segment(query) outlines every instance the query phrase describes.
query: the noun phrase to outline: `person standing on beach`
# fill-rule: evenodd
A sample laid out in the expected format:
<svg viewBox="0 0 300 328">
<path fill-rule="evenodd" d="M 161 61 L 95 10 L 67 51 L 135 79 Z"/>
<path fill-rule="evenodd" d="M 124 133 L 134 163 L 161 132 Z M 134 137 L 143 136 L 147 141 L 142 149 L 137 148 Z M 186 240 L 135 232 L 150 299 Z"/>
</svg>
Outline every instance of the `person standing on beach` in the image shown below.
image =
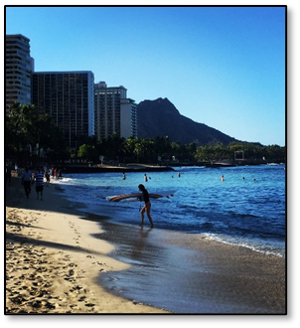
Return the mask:
<svg viewBox="0 0 300 328">
<path fill-rule="evenodd" d="M 50 183 L 50 175 L 49 170 L 46 170 L 45 173 L 45 175 L 47 183 Z"/>
<path fill-rule="evenodd" d="M 11 166 L 9 162 L 7 162 L 6 165 L 6 186 L 8 181 L 8 183 L 9 187 L 11 183 Z"/>
<path fill-rule="evenodd" d="M 40 168 L 39 168 L 37 173 L 36 173 L 34 177 L 36 181 L 36 185 L 37 199 L 39 199 L 39 193 L 41 193 L 41 200 L 43 200 L 43 195 L 44 179 L 44 175 Z"/>
<path fill-rule="evenodd" d="M 140 212 L 141 216 L 141 225 L 143 225 L 144 221 L 144 213 L 146 212 L 148 218 L 151 226 L 152 227 L 154 226 L 153 223 L 150 213 L 151 205 L 148 192 L 145 188 L 144 185 L 140 184 L 138 187 L 138 188 L 143 194 L 143 199 L 145 203 L 145 204 L 141 210 Z"/>
<path fill-rule="evenodd" d="M 24 187 L 25 193 L 27 198 L 28 198 L 30 193 L 31 193 L 31 189 L 32 175 L 31 171 L 29 170 L 27 166 L 26 165 L 25 170 L 22 174 L 21 178 L 22 180 L 22 184 Z"/>
</svg>

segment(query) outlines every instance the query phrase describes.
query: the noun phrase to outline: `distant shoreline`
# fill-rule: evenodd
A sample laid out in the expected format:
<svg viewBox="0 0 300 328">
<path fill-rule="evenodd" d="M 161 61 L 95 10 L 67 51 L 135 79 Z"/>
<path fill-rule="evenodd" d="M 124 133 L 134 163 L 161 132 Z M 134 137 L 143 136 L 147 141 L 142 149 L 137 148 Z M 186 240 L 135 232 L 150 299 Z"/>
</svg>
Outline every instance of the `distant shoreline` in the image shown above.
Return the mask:
<svg viewBox="0 0 300 328">
<path fill-rule="evenodd" d="M 265 161 L 240 161 L 236 162 L 230 161 L 224 161 L 219 161 L 204 162 L 192 163 L 182 163 L 178 162 L 170 163 L 167 165 L 158 166 L 160 165 L 139 164 L 133 163 L 134 164 L 127 163 L 129 164 L 109 165 L 105 164 L 91 165 L 68 165 L 61 167 L 63 173 L 91 173 L 128 172 L 156 172 L 175 171 L 174 167 L 176 168 L 190 166 L 212 168 L 223 168 L 228 167 L 247 166 L 251 166 L 266 165 L 270 164 Z M 272 162 L 271 164 L 286 164 L 281 162 Z"/>
<path fill-rule="evenodd" d="M 116 166 L 101 164 L 97 165 L 91 166 L 76 165 L 64 166 L 62 169 L 62 173 L 98 173 L 119 172 L 117 173 L 124 172 L 153 172 L 170 171 L 174 171 L 174 169 L 168 166 L 157 166 L 141 164 L 124 165 Z"/>
</svg>

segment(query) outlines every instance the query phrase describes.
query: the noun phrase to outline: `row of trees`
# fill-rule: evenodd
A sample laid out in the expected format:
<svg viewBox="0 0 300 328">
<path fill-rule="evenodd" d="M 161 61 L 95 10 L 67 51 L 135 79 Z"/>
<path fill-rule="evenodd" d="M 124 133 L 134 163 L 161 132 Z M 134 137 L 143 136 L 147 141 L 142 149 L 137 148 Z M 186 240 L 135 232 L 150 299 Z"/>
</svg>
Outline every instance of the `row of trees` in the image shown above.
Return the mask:
<svg viewBox="0 0 300 328">
<path fill-rule="evenodd" d="M 94 137 L 80 147 L 76 156 L 96 161 L 100 153 L 104 158 L 117 160 L 121 162 L 135 162 L 152 163 L 173 161 L 186 162 L 208 162 L 220 160 L 239 161 L 243 160 L 252 161 L 285 162 L 286 152 L 285 147 L 281 147 L 277 145 L 265 146 L 258 144 L 235 142 L 231 143 L 227 146 L 220 143 L 197 146 L 193 143 L 182 145 L 178 142 L 170 142 L 169 137 L 159 137 L 147 139 L 134 138 L 124 139 L 113 135 L 104 140 L 96 140 Z"/>
<path fill-rule="evenodd" d="M 15 103 L 6 116 L 5 126 L 6 134 L 5 142 L 6 158 L 15 158 L 16 162 L 29 162 L 33 154 L 38 158 L 41 156 L 41 151 L 47 154 L 47 158 L 51 161 L 68 158 L 69 155 L 66 146 L 61 129 L 54 124 L 52 117 L 46 114 L 38 114 L 38 113 L 34 105 L 20 105 L 19 103 Z"/>
<path fill-rule="evenodd" d="M 220 143 L 214 143 L 197 147 L 194 143 L 182 145 L 178 142 L 171 142 L 168 136 L 145 139 L 137 138 L 121 138 L 114 134 L 103 140 L 98 140 L 95 136 L 86 138 L 82 142 L 81 146 L 76 149 L 68 148 L 65 143 L 62 132 L 54 123 L 51 117 L 46 114 L 38 114 L 33 105 L 21 105 L 16 103 L 12 108 L 6 118 L 6 136 L 5 140 L 6 152 L 6 158 L 11 157 L 16 158 L 16 161 L 30 162 L 32 158 L 31 148 L 36 148 L 36 161 L 43 155 L 45 162 L 52 163 L 72 159 L 82 159 L 96 163 L 103 159 L 106 161 L 117 161 L 123 163 L 135 162 L 148 163 L 153 163 L 173 161 L 186 162 L 205 162 L 222 159 L 233 160 L 238 154 L 242 153 L 245 160 L 285 161 L 285 147 L 280 147 L 276 145 L 268 146 L 263 146 L 259 144 L 243 143 L 235 142 L 226 146 Z"/>
<path fill-rule="evenodd" d="M 98 140 L 94 137 L 90 138 L 86 143 L 79 147 L 77 154 L 77 156 L 89 159 L 96 162 L 99 158 L 99 155 L 104 157 L 107 160 L 114 160 L 126 163 L 132 162 L 155 163 L 162 161 L 167 161 L 173 158 L 182 161 L 186 160 L 193 161 L 195 152 L 197 147 L 194 143 L 182 145 L 178 142 L 170 142 L 169 137 L 158 137 L 149 139 L 133 138 L 129 138 L 127 139 L 118 137 L 115 133 L 107 138 L 102 140 Z"/>
</svg>

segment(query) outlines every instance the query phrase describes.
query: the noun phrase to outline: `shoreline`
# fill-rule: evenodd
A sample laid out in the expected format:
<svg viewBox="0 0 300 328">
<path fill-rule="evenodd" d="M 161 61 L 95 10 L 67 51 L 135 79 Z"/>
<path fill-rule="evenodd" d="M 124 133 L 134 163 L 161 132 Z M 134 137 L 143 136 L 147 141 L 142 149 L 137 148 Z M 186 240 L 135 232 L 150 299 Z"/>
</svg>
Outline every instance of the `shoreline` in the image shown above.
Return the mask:
<svg viewBox="0 0 300 328">
<path fill-rule="evenodd" d="M 32 310 L 49 313 L 67 313 L 58 311 L 68 308 L 69 313 L 170 313 L 159 309 L 166 308 L 172 313 L 178 313 L 176 304 L 168 308 L 168 298 L 159 297 L 165 285 L 180 291 L 175 295 L 164 293 L 170 298 L 184 300 L 185 295 L 199 289 L 195 302 L 199 301 L 197 312 L 186 309 L 182 313 L 272 313 L 285 314 L 285 259 L 270 255 L 261 254 L 246 248 L 203 239 L 200 235 L 193 236 L 172 231 L 165 231 L 155 228 L 149 232 L 146 225 L 143 232 L 138 227 L 115 224 L 94 214 L 81 213 L 75 208 L 83 208 L 84 204 L 73 204 L 63 198 L 63 194 L 57 194 L 60 185 L 50 184 L 45 187 L 45 198 L 43 202 L 35 200 L 35 191 L 31 195 L 31 199 L 27 200 L 20 185 L 15 186 L 13 196 L 9 202 L 12 207 L 8 209 L 11 215 L 23 218 L 19 225 L 10 219 L 9 225 L 22 231 L 22 238 L 32 238 L 24 241 L 21 250 L 25 259 L 28 252 L 34 254 L 31 249 L 23 250 L 28 241 L 34 247 L 39 243 L 39 257 L 50 258 L 50 263 L 46 263 L 48 279 L 55 272 L 53 262 L 57 268 L 55 280 L 51 283 L 57 296 L 38 297 L 42 305 Z M 150 290 L 143 289 L 149 277 L 155 280 L 152 286 L 156 293 L 149 302 Z M 21 290 L 11 285 L 16 281 L 10 281 L 10 293 L 24 294 L 25 286 L 21 281 Z M 14 231 L 14 243 L 19 242 L 19 232 Z M 42 274 L 36 275 L 34 283 L 41 283 L 36 280 L 43 278 Z M 166 280 L 163 272 L 159 272 L 158 267 L 169 273 Z M 181 279 L 187 273 L 192 275 L 193 279 Z M 256 299 L 260 299 L 258 307 L 251 307 Z M 32 298 L 27 294 L 27 303 L 32 306 Z M 182 285 L 182 280 L 191 281 L 189 285 Z M 162 289 L 155 289 L 157 283 L 162 283 Z M 26 271 L 17 277 L 22 280 Z M 10 258 L 9 266 L 16 265 Z M 53 228 L 60 222 L 59 230 Z M 14 271 L 9 268 L 9 274 L 17 270 L 15 266 Z M 22 298 L 14 300 L 22 304 Z M 57 293 L 63 284 L 64 290 Z M 249 295 L 241 296 L 246 290 Z M 13 183 L 20 184 L 16 178 Z M 169 277 L 174 278 L 171 284 Z M 106 307 L 100 306 L 103 301 Z M 172 270 L 178 271 L 177 276 Z"/>
<path fill-rule="evenodd" d="M 11 185 L 6 187 L 6 314 L 23 313 L 111 313 L 168 313 L 166 311 L 134 303 L 106 292 L 96 281 L 100 272 L 124 270 L 130 266 L 107 256 L 114 249 L 113 245 L 104 241 L 91 237 L 92 233 L 101 231 L 97 223 L 80 219 L 84 214 L 78 212 L 74 206 L 58 194 L 55 184 L 45 184 L 44 191 L 44 201 L 37 200 L 34 185 L 28 200 L 19 179 L 12 177 Z"/>
<path fill-rule="evenodd" d="M 107 173 L 114 172 L 121 173 L 138 172 L 142 173 L 147 172 L 157 172 L 174 171 L 174 169 L 169 166 L 162 165 L 162 166 L 157 165 L 137 164 L 130 164 L 114 166 L 114 165 L 99 164 L 97 165 L 88 166 L 78 165 L 69 165 L 63 166 L 62 171 L 64 174 L 77 173 Z"/>
<path fill-rule="evenodd" d="M 119 165 L 103 164 L 84 165 L 80 164 L 74 164 L 58 165 L 64 174 L 79 173 L 106 173 L 115 172 L 119 173 L 126 172 L 124 173 L 135 172 L 145 173 L 150 172 L 156 172 L 175 171 L 179 168 L 184 167 L 194 167 L 217 168 L 224 168 L 246 166 L 274 165 L 280 165 L 286 163 L 281 161 L 276 161 L 272 163 L 269 163 L 265 161 L 239 161 L 235 162 L 229 161 L 218 161 L 214 160 L 214 161 L 205 162 L 189 163 L 176 162 L 164 164 L 153 164 L 125 163 L 120 163 Z"/>
<path fill-rule="evenodd" d="M 115 294 L 157 307 L 162 307 L 174 313 L 221 314 L 286 314 L 285 283 L 285 259 L 275 255 L 266 255 L 241 246 L 231 245 L 206 239 L 199 235 L 156 229 L 152 229 L 146 225 L 142 228 L 104 221 L 101 225 L 105 231 L 95 237 L 111 242 L 117 247 L 109 254 L 114 258 L 130 264 L 130 269 L 112 274 L 106 273 L 98 279 L 99 283 Z"/>
</svg>

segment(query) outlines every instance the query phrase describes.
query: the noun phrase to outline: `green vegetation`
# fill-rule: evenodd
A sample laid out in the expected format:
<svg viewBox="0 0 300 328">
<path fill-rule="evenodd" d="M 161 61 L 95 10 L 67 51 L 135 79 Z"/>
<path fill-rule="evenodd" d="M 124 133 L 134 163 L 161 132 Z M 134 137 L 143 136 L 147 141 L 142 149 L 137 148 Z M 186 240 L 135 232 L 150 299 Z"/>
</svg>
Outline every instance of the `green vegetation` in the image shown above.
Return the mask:
<svg viewBox="0 0 300 328">
<path fill-rule="evenodd" d="M 254 163 L 263 162 L 285 162 L 286 152 L 285 148 L 277 145 L 265 146 L 257 144 L 235 142 L 226 146 L 220 143 L 214 143 L 196 147 L 194 143 L 182 145 L 178 142 L 170 142 L 168 136 L 150 139 L 132 138 L 121 138 L 114 134 L 103 140 L 97 140 L 96 136 L 84 138 L 81 145 L 76 149 L 67 148 L 61 130 L 54 123 L 51 117 L 45 114 L 39 115 L 33 105 L 21 105 L 16 103 L 6 117 L 6 135 L 5 142 L 6 158 L 14 158 L 16 162 L 21 163 L 31 162 L 35 165 L 41 162 L 54 163 L 58 164 L 71 160 L 98 163 L 100 158 L 105 162 L 118 163 L 158 163 L 167 164 L 171 162 L 190 163 L 208 162 L 222 160 L 250 161 Z"/>
<path fill-rule="evenodd" d="M 6 137 L 5 140 L 5 146 L 6 158 L 14 158 L 17 163 L 21 162 L 26 163 L 42 156 L 47 156 L 48 161 L 56 161 L 60 159 L 66 159 L 69 157 L 61 130 L 55 125 L 51 117 L 46 114 L 39 115 L 34 105 L 20 105 L 19 103 L 15 103 L 6 117 L 5 126 Z"/>
</svg>

